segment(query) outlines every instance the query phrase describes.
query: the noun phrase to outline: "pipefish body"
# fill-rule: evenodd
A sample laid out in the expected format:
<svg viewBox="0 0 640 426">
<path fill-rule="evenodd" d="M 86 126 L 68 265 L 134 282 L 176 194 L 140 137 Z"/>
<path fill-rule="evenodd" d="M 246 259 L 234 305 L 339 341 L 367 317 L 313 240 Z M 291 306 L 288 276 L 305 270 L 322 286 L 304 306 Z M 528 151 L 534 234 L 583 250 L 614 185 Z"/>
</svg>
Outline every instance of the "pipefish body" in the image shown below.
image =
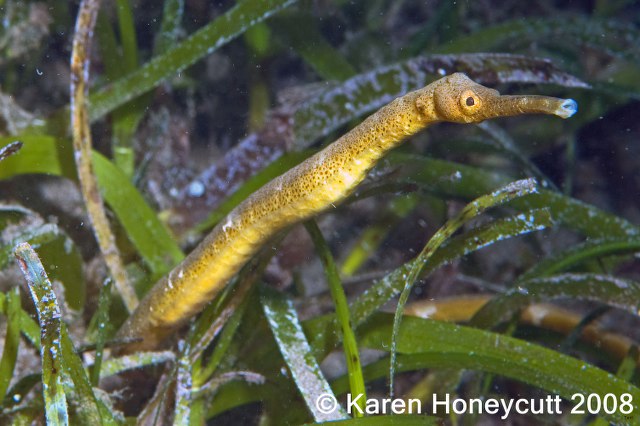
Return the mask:
<svg viewBox="0 0 640 426">
<path fill-rule="evenodd" d="M 230 212 L 186 258 L 150 290 L 118 332 L 118 338 L 141 338 L 118 351 L 122 353 L 153 349 L 166 337 L 198 312 L 224 288 L 227 283 L 267 240 L 286 227 L 312 217 L 345 199 L 365 177 L 378 160 L 408 137 L 437 122 L 476 123 L 490 118 L 539 113 L 568 118 L 576 112 L 577 104 L 574 100 L 530 95 L 501 96 L 497 91 L 477 84 L 462 73 L 455 73 L 396 99 L 373 114 L 332 144 L 261 188 Z"/>
</svg>

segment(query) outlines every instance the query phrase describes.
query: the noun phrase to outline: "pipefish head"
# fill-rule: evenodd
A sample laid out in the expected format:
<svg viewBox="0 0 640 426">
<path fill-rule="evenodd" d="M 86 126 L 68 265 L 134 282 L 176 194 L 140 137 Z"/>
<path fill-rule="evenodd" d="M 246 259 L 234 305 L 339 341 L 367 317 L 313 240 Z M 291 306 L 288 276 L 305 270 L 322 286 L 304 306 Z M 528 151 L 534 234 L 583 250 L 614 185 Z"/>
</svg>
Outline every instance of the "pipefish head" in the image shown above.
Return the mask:
<svg viewBox="0 0 640 426">
<path fill-rule="evenodd" d="M 547 96 L 527 95 L 502 95 L 496 90 L 480 85 L 461 73 L 456 73 L 445 77 L 432 84 L 436 85 L 429 94 L 433 101 L 433 107 L 430 112 L 436 116 L 438 120 L 460 123 L 476 123 L 490 118 L 528 114 L 550 114 L 565 118 L 572 116 L 577 110 L 577 103 L 571 99 L 561 99 Z M 425 100 L 418 97 L 417 104 L 419 110 L 424 104 Z"/>
</svg>

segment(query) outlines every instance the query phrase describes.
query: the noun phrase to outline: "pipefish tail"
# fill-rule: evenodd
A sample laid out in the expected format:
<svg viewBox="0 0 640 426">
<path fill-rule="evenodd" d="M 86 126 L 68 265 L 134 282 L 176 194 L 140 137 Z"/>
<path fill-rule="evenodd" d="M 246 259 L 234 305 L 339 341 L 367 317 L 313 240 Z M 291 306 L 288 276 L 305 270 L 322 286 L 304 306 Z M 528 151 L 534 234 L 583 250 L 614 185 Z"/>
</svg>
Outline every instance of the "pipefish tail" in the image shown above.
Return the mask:
<svg viewBox="0 0 640 426">
<path fill-rule="evenodd" d="M 251 195 L 218 224 L 193 252 L 152 288 L 118 332 L 118 338 L 126 339 L 137 338 L 141 339 L 124 347 L 120 353 L 154 349 L 166 337 L 198 312 L 224 288 L 227 283 L 267 240 L 286 227 L 312 217 L 345 199 L 365 177 L 378 160 L 408 137 L 437 122 L 476 123 L 490 118 L 528 114 L 552 114 L 566 119 L 578 111 L 576 102 L 569 99 L 526 95 L 502 96 L 495 90 L 479 85 L 463 74 L 457 73 L 442 78 L 418 90 L 399 97 L 370 116 L 359 125 L 315 155 L 273 180 Z"/>
</svg>

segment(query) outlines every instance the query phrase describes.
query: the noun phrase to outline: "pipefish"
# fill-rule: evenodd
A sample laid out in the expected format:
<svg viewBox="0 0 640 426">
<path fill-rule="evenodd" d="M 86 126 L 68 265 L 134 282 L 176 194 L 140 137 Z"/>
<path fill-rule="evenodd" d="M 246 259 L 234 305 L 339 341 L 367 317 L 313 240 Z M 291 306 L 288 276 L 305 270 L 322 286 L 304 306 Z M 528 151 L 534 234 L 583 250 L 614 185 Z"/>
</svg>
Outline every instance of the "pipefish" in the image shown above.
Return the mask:
<svg viewBox="0 0 640 426">
<path fill-rule="evenodd" d="M 286 227 L 314 216 L 344 200 L 354 190 L 380 158 L 407 138 L 428 126 L 437 122 L 475 123 L 492 118 L 528 114 L 552 114 L 567 119 L 577 111 L 576 101 L 543 96 L 525 95 L 502 96 L 499 92 L 476 83 L 461 73 L 455 73 L 396 99 L 373 114 L 356 127 L 316 154 L 260 188 L 229 213 L 189 255 L 166 276 L 158 281 L 119 330 L 117 337 L 124 339 L 138 338 L 142 339 L 125 346 L 119 353 L 128 353 L 138 350 L 150 350 L 158 346 L 162 340 L 197 313 L 223 289 L 227 283 L 267 240 Z"/>
</svg>

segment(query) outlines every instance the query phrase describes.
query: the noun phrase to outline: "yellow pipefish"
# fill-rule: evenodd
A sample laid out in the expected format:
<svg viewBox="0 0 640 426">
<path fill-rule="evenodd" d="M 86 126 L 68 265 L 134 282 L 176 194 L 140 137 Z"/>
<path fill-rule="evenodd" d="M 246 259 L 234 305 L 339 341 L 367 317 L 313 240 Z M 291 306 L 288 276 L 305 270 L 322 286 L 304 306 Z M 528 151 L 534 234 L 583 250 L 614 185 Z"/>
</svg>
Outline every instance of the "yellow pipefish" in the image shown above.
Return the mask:
<svg viewBox="0 0 640 426">
<path fill-rule="evenodd" d="M 151 289 L 117 334 L 121 338 L 139 338 L 143 340 L 126 346 L 125 352 L 153 349 L 169 334 L 199 311 L 223 289 L 226 284 L 269 238 L 285 227 L 311 217 L 338 203 L 351 193 L 380 158 L 407 138 L 431 124 L 439 122 L 474 123 L 490 118 L 534 113 L 553 114 L 567 119 L 577 111 L 576 101 L 542 96 L 501 96 L 497 91 L 477 84 L 463 74 L 457 73 L 442 78 L 421 89 L 399 97 L 370 116 L 359 125 L 330 145 L 294 168 L 273 180 L 251 195 L 222 220 L 189 256 Z"/>
</svg>

